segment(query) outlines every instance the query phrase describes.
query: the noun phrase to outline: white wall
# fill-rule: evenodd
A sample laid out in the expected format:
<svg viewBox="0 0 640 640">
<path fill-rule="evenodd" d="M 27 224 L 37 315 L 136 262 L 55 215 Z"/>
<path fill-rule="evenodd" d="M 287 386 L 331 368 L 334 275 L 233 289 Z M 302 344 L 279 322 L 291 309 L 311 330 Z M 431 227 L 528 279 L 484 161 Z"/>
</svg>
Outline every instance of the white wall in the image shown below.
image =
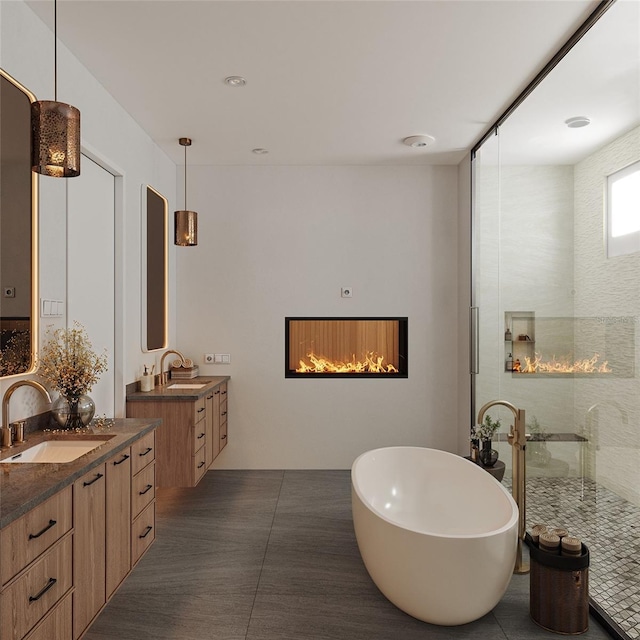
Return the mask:
<svg viewBox="0 0 640 640">
<path fill-rule="evenodd" d="M 199 212 L 199 245 L 177 250 L 178 348 L 198 362 L 202 374 L 230 374 L 229 444 L 216 463 L 225 468 L 348 468 L 359 453 L 378 446 L 416 444 L 456 451 L 458 434 L 458 308 L 457 167 L 206 167 L 189 167 L 189 204 Z M 409 317 L 409 379 L 284 379 L 284 316 L 382 316 Z M 202 354 L 206 352 L 230 352 L 232 365 L 203 365 Z M 353 299 L 340 298 L 342 286 L 353 286 Z"/>
<path fill-rule="evenodd" d="M 125 384 L 134 380 L 140 375 L 143 363 L 160 362 L 156 354 L 143 354 L 141 350 L 140 325 L 141 292 L 140 277 L 140 218 L 141 184 L 148 182 L 168 198 L 171 207 L 175 205 L 176 167 L 98 82 L 66 48 L 59 43 L 58 56 L 58 98 L 75 105 L 81 112 L 83 149 L 118 176 L 116 180 L 116 255 L 118 278 L 116 285 L 120 306 L 116 311 L 116 335 L 117 363 L 116 380 L 120 381 L 122 394 L 116 406 L 123 410 Z M 41 99 L 53 99 L 52 33 L 21 0 L 0 3 L 0 66 Z M 66 234 L 66 180 L 40 177 L 40 297 L 66 300 L 65 238 Z M 31 390 L 20 389 L 12 402 L 11 419 L 19 419 L 47 409 Z M 0 381 L 0 393 L 5 390 L 13 380 Z M 64 319 L 57 324 L 64 325 Z"/>
</svg>

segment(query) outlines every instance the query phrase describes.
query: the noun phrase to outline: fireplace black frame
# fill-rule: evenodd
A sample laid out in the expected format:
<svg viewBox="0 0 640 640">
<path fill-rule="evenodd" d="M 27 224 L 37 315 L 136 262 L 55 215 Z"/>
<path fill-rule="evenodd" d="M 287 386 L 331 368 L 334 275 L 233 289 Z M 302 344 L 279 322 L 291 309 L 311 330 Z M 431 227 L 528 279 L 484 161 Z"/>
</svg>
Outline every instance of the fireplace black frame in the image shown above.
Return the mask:
<svg viewBox="0 0 640 640">
<path fill-rule="evenodd" d="M 326 378 L 330 379 L 343 378 L 385 378 L 404 379 L 408 378 L 408 317 L 368 316 L 296 316 L 294 317 L 285 317 L 285 378 L 307 378 L 311 379 Z M 289 325 L 291 321 L 341 321 L 345 320 L 362 321 L 398 321 L 398 344 L 400 354 L 398 372 L 374 373 L 370 372 L 356 373 L 317 373 L 313 372 L 301 373 L 289 369 L 290 341 Z"/>
</svg>

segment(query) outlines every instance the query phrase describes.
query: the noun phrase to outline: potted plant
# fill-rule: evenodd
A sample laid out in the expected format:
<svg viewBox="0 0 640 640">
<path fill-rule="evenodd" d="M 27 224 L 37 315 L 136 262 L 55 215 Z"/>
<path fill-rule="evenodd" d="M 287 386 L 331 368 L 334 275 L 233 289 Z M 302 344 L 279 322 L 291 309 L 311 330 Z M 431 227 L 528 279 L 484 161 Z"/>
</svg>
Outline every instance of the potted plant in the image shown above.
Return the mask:
<svg viewBox="0 0 640 640">
<path fill-rule="evenodd" d="M 86 395 L 107 369 L 107 354 L 97 355 L 94 351 L 85 329 L 79 322 L 75 321 L 73 328 L 47 330 L 47 340 L 38 359 L 39 373 L 51 387 L 59 392 L 60 396 L 52 405 L 51 410 L 55 419 L 62 428 L 67 429 L 81 428 L 89 424 L 95 412 L 95 405 L 90 397 Z"/>
<path fill-rule="evenodd" d="M 499 429 L 501 425 L 500 419 L 493 421 L 490 415 L 487 414 L 482 424 L 472 426 L 470 440 L 480 442 L 479 451 L 479 459 L 483 466 L 490 467 L 494 466 L 498 459 L 498 452 L 492 448 L 492 439 L 494 435 Z"/>
</svg>

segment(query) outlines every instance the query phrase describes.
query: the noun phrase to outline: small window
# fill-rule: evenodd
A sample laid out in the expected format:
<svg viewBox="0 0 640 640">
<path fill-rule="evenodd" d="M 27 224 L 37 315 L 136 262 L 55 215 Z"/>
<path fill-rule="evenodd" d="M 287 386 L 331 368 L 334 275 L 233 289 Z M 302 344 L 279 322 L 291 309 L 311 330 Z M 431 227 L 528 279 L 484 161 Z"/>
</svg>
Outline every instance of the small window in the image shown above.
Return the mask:
<svg viewBox="0 0 640 640">
<path fill-rule="evenodd" d="M 640 161 L 608 176 L 607 181 L 607 257 L 613 257 L 640 252 Z"/>
</svg>

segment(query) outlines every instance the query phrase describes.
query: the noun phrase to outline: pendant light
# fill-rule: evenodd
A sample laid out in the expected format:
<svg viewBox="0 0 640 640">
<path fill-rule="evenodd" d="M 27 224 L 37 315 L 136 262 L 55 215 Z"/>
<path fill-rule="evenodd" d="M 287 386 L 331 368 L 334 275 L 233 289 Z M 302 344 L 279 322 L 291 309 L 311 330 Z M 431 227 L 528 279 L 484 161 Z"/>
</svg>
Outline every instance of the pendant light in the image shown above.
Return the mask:
<svg viewBox="0 0 640 640">
<path fill-rule="evenodd" d="M 191 138 L 180 138 L 178 143 L 185 147 L 184 174 L 185 172 L 184 182 L 184 210 L 179 210 L 175 211 L 175 229 L 174 244 L 180 246 L 197 246 L 197 212 L 193 211 L 187 210 L 187 169 L 186 148 L 192 144 Z"/>
<path fill-rule="evenodd" d="M 32 102 L 31 107 L 31 159 L 32 171 L 44 175 L 55 177 L 74 177 L 80 174 L 81 141 L 80 136 L 80 111 L 72 105 L 57 101 L 57 0 L 54 0 L 54 101 L 45 100 Z"/>
</svg>

